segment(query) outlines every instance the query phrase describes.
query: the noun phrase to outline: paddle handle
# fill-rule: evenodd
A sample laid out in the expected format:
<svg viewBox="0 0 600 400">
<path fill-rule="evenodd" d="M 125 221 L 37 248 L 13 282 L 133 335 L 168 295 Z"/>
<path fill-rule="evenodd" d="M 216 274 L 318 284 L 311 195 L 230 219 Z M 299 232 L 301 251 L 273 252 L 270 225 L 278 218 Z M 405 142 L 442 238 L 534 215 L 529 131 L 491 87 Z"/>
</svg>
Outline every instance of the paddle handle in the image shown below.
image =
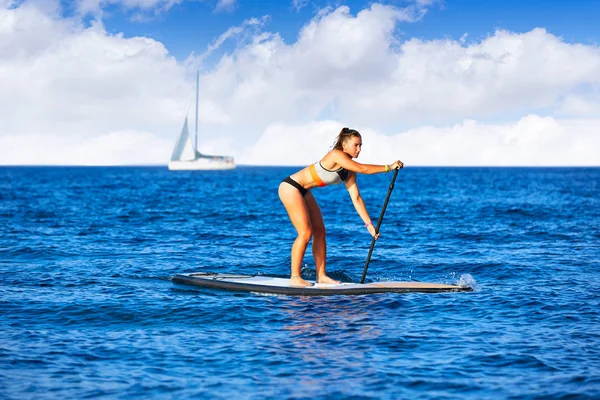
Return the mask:
<svg viewBox="0 0 600 400">
<path fill-rule="evenodd" d="M 377 225 L 375 229 L 375 234 L 379 233 L 380 227 L 388 204 L 394 185 L 397 176 L 400 168 L 396 168 L 394 172 L 384 204 L 381 211 Z M 363 284 L 366 276 L 371 256 L 373 252 L 375 243 L 376 241 L 375 237 L 373 237 L 368 255 L 362 276 L 360 283 Z"/>
</svg>

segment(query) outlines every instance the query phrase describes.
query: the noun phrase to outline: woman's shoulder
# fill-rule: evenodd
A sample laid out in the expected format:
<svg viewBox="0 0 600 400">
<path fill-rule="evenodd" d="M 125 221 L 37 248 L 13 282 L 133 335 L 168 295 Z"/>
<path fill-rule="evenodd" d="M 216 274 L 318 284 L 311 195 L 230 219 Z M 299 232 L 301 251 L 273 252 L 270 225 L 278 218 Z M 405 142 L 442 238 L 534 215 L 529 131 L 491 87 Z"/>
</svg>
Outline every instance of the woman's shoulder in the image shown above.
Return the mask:
<svg viewBox="0 0 600 400">
<path fill-rule="evenodd" d="M 334 167 L 338 165 L 338 160 L 341 158 L 339 152 L 344 153 L 336 149 L 332 149 L 321 158 L 319 162 L 320 162 L 322 166 L 326 167 L 328 169 L 335 169 L 332 167 Z"/>
</svg>

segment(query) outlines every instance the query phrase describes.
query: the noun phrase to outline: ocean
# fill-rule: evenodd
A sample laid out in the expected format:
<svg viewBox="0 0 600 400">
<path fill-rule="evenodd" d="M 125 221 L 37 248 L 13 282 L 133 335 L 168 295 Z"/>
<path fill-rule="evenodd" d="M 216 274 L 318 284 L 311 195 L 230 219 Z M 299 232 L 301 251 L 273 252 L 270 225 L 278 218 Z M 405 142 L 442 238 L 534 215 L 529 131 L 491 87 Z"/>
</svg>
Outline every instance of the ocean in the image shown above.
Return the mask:
<svg viewBox="0 0 600 400">
<path fill-rule="evenodd" d="M 259 399 L 477 399 L 600 398 L 600 168 L 404 168 L 398 175 L 369 267 L 367 282 L 401 280 L 467 284 L 475 288 L 471 293 L 416 294 L 385 294 L 358 296 L 300 297 L 221 291 L 174 283 L 170 278 L 177 273 L 201 271 L 288 276 L 294 230 L 276 194 L 279 182 L 298 168 L 241 166 L 232 171 L 170 172 L 164 167 L 0 167 L 0 399 L 164 398 Z M 371 241 L 343 186 L 314 189 L 328 232 L 328 271 L 333 278 L 359 282 Z M 378 219 L 392 174 L 359 175 L 358 184 L 372 219 Z M 303 276 L 315 279 L 310 247 L 304 260 Z"/>
</svg>

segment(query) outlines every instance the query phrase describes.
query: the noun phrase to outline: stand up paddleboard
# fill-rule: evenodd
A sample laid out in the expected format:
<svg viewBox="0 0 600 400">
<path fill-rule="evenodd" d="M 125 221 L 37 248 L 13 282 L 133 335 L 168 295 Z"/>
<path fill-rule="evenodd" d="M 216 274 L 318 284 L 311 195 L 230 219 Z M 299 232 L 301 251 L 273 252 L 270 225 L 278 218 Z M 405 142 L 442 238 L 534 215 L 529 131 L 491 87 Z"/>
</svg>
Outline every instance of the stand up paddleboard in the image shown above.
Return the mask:
<svg viewBox="0 0 600 400">
<path fill-rule="evenodd" d="M 289 278 L 255 275 L 220 274 L 202 272 L 178 274 L 172 278 L 173 282 L 197 285 L 209 288 L 222 289 L 226 290 L 287 295 L 314 296 L 343 295 L 362 295 L 380 293 L 411 293 L 415 292 L 426 293 L 457 292 L 471 292 L 472 288 L 464 286 L 419 282 L 386 282 L 364 283 L 365 278 L 376 239 L 373 237 L 360 283 L 320 284 L 311 281 L 311 286 L 305 287 L 291 286 Z M 383 218 L 399 169 L 396 169 L 393 176 L 375 231 L 379 232 Z"/>
<path fill-rule="evenodd" d="M 291 286 L 289 278 L 255 275 L 220 274 L 214 273 L 196 272 L 175 275 L 172 280 L 178 283 L 191 284 L 209 288 L 248 292 L 288 295 L 313 296 L 344 295 L 361 295 L 381 293 L 411 293 L 415 292 L 426 293 L 457 292 L 468 292 L 473 290 L 469 287 L 453 285 L 419 282 L 381 282 L 361 284 L 353 283 L 327 284 L 320 284 L 312 282 L 312 286 L 308 287 Z"/>
</svg>

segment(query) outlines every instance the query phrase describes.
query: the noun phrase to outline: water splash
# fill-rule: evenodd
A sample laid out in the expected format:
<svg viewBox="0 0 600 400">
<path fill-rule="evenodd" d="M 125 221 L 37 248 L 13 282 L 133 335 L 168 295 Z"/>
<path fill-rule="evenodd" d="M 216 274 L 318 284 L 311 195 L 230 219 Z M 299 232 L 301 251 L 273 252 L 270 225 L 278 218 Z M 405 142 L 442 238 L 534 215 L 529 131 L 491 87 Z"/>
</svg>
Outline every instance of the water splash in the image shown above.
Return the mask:
<svg viewBox="0 0 600 400">
<path fill-rule="evenodd" d="M 474 292 L 480 291 L 482 289 L 481 288 L 477 283 L 473 276 L 469 274 L 462 274 L 456 283 L 456 285 L 463 286 L 467 286 L 472 288 Z"/>
</svg>

